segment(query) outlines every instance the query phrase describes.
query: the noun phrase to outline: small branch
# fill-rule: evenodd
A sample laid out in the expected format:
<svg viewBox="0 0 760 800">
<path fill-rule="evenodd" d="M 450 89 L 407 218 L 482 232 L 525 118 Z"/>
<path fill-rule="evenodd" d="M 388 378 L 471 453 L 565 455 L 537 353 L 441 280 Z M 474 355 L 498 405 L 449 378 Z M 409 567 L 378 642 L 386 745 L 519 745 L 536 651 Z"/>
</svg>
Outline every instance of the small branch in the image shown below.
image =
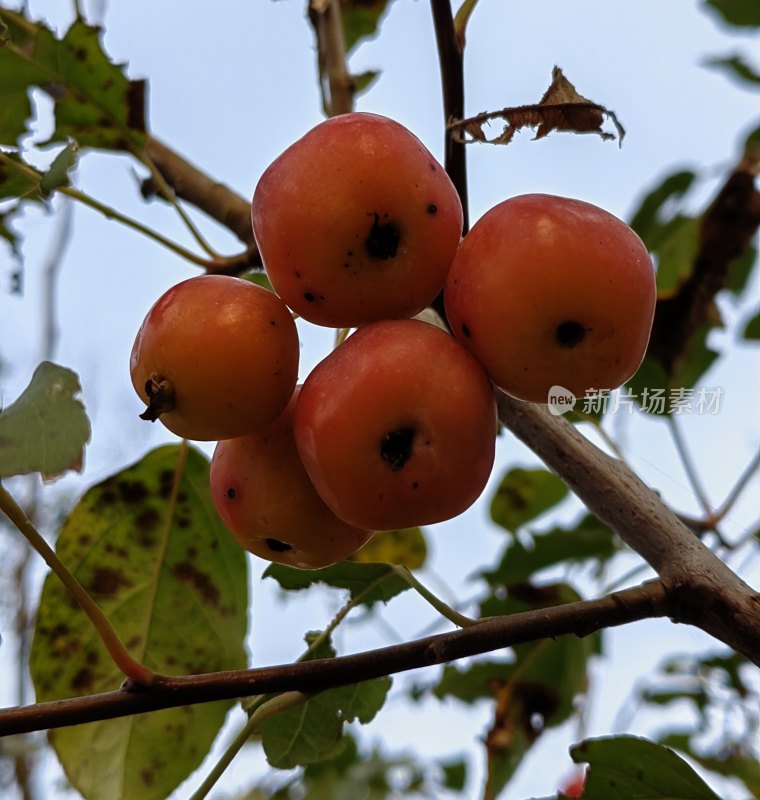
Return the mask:
<svg viewBox="0 0 760 800">
<path fill-rule="evenodd" d="M 669 430 L 677 451 L 680 460 L 693 491 L 707 518 L 710 519 L 714 516 L 714 511 L 705 491 L 678 425 L 677 421 L 673 415 L 668 415 L 666 418 Z"/>
<path fill-rule="evenodd" d="M 726 517 L 750 481 L 760 469 L 760 449 L 747 466 L 739 478 L 737 482 L 723 503 L 710 521 L 715 524 Z"/>
<path fill-rule="evenodd" d="M 304 704 L 314 696 L 295 691 L 283 693 L 272 698 L 260 706 L 255 710 L 198 789 L 191 795 L 190 800 L 203 800 L 209 793 L 250 737 L 258 733 L 262 723 L 268 719 L 282 712 Z"/>
<path fill-rule="evenodd" d="M 475 620 L 460 613 L 444 602 L 419 582 L 410 570 L 406 567 L 402 565 L 395 565 L 393 568 L 394 573 L 400 577 L 444 617 L 460 628 L 465 628 L 479 624 L 482 620 Z"/>
<path fill-rule="evenodd" d="M 249 254 L 245 253 L 235 256 L 218 258 L 210 260 L 197 255 L 145 225 L 96 200 L 90 196 L 73 187 L 59 187 L 57 191 L 99 212 L 107 218 L 118 222 L 140 233 L 162 245 L 177 255 L 211 272 L 219 272 L 247 264 Z"/>
<path fill-rule="evenodd" d="M 220 254 L 212 248 L 195 224 L 179 203 L 173 189 L 168 183 L 156 165 L 145 150 L 141 150 L 137 155 L 141 161 L 150 171 L 153 183 L 161 195 L 175 210 L 198 245 L 214 260 L 218 259 Z"/>
<path fill-rule="evenodd" d="M 311 693 L 413 669 L 422 668 L 543 638 L 571 634 L 586 636 L 600 629 L 644 619 L 669 616 L 672 611 L 662 583 L 654 582 L 599 599 L 579 602 L 484 620 L 468 628 L 352 655 L 272 667 L 162 679 L 151 687 L 131 691 L 125 690 L 22 707 L 0 710 L 0 736 L 77 724 L 197 703 L 255 695 L 296 691 Z"/>
<path fill-rule="evenodd" d="M 316 31 L 319 60 L 319 68 L 326 110 L 330 117 L 354 111 L 354 89 L 353 82 L 347 67 L 347 58 L 340 0 L 321 0 L 311 4 L 312 20 Z M 324 90 L 325 78 L 327 85 L 327 94 Z"/>
<path fill-rule="evenodd" d="M 445 169 L 458 191 L 464 212 L 463 234 L 469 229 L 468 199 L 465 144 L 455 140 L 448 128 L 451 123 L 464 117 L 464 83 L 463 44 L 457 34 L 452 13 L 451 0 L 430 0 L 438 52 L 442 85 L 445 128 Z"/>
<path fill-rule="evenodd" d="M 242 197 L 225 185 L 211 178 L 160 141 L 151 135 L 145 144 L 145 151 L 165 180 L 171 186 L 178 197 L 185 200 L 204 212 L 229 230 L 248 247 L 249 262 L 252 266 L 262 264 L 256 248 L 252 229 L 250 200 Z"/>
<path fill-rule="evenodd" d="M 7 490 L 0 483 L 0 508 L 46 562 L 70 593 L 74 597 L 93 624 L 113 661 L 125 676 L 139 685 L 150 685 L 157 677 L 155 673 L 131 657 L 108 619 L 79 582 L 58 557 Z"/>
</svg>

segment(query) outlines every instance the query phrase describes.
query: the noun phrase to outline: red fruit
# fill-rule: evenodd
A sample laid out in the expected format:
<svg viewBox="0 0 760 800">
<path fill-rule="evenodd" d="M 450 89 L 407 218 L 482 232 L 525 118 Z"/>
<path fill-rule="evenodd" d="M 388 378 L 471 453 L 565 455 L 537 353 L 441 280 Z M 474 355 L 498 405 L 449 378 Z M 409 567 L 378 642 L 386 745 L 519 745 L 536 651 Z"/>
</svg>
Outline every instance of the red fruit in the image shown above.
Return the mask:
<svg viewBox="0 0 760 800">
<path fill-rule="evenodd" d="M 573 778 L 562 790 L 563 795 L 569 798 L 582 798 L 585 785 L 585 775 L 581 774 Z"/>
<path fill-rule="evenodd" d="M 647 249 L 632 229 L 608 212 L 582 201 L 536 194 L 510 198 L 488 211 L 465 237 L 452 267 L 445 290 L 445 308 L 455 336 L 475 355 L 498 386 L 519 399 L 546 403 L 551 387 L 558 385 L 581 397 L 589 390 L 612 389 L 626 382 L 637 370 L 645 354 L 652 325 L 656 297 L 655 276 Z"/>
<path fill-rule="evenodd" d="M 351 526 L 338 519 L 319 497 L 300 461 L 293 437 L 292 421 L 298 389 L 281 416 L 261 431 L 239 438 L 218 442 L 213 455 L 210 474 L 211 491 L 217 509 L 225 524 L 244 548 L 265 559 L 301 568 L 316 568 L 326 566 L 349 557 L 370 538 L 371 532 Z"/>
<path fill-rule="evenodd" d="M 462 206 L 451 180 L 421 142 L 402 125 L 379 115 L 356 112 L 325 120 L 284 151 L 265 171 L 256 188 L 252 205 L 253 230 L 265 267 L 275 290 L 293 310 L 309 321 L 326 326 L 349 327 L 383 319 L 411 317 L 432 302 L 442 288 L 462 234 Z"/>
<path fill-rule="evenodd" d="M 493 465 L 496 413 L 492 387 L 481 367 L 452 337 L 433 326 L 414 320 L 374 322 L 358 330 L 315 368 L 304 383 L 296 408 L 294 424 L 296 443 L 307 471 L 321 496 L 337 516 L 358 527 L 379 530 L 398 529 L 437 522 L 456 516 L 470 506 L 483 490 Z"/>
<path fill-rule="evenodd" d="M 144 416 L 148 419 L 159 419 L 171 431 L 181 437 L 198 440 L 217 440 L 239 436 L 266 425 L 282 412 L 293 392 L 297 378 L 299 355 L 298 334 L 290 312 L 282 301 L 272 293 L 245 280 L 226 276 L 204 275 L 181 282 L 168 290 L 150 309 L 137 335 L 131 354 L 131 376 L 135 391 L 149 407 Z"/>
</svg>

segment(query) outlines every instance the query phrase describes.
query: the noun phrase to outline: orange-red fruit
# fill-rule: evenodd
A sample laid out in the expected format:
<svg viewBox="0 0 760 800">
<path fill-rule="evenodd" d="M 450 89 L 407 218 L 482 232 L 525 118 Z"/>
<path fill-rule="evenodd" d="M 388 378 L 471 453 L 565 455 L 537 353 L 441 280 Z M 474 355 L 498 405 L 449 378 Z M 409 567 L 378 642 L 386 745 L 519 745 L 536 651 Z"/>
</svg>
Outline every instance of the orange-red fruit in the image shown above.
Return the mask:
<svg viewBox="0 0 760 800">
<path fill-rule="evenodd" d="M 568 798 L 582 798 L 585 786 L 585 775 L 581 774 L 571 779 L 562 791 L 562 795 Z"/>
<path fill-rule="evenodd" d="M 435 327 L 415 320 L 375 322 L 359 329 L 315 368 L 304 383 L 295 409 L 294 427 L 296 442 L 306 470 L 323 499 L 337 516 L 358 527 L 379 530 L 398 529 L 437 522 L 456 516 L 469 507 L 482 492 L 493 466 L 496 412 L 492 386 L 479 364 L 452 337 Z"/>
<path fill-rule="evenodd" d="M 546 403 L 552 386 L 561 386 L 579 397 L 592 390 L 612 389 L 625 383 L 638 369 L 645 353 L 651 330 L 656 298 L 654 269 L 646 247 L 630 227 L 606 211 L 583 201 L 533 193 L 508 199 L 488 211 L 464 238 L 452 267 L 445 290 L 445 306 L 454 335 L 475 355 L 497 385 L 518 399 Z"/>
<path fill-rule="evenodd" d="M 336 517 L 319 497 L 300 460 L 293 437 L 292 421 L 296 394 L 283 414 L 263 430 L 243 437 L 219 442 L 213 454 L 210 473 L 211 492 L 217 509 L 225 524 L 244 548 L 262 558 L 300 568 L 320 568 L 349 557 L 370 538 L 371 533 L 347 524 Z"/>
<path fill-rule="evenodd" d="M 350 327 L 377 320 L 411 317 L 432 302 L 442 288 L 462 234 L 462 206 L 451 180 L 418 138 L 399 123 L 379 115 L 355 112 L 325 120 L 284 151 L 264 172 L 255 190 L 252 206 L 252 222 L 257 243 L 272 286 L 292 309 L 309 321 L 325 326 Z"/>
<path fill-rule="evenodd" d="M 240 436 L 268 424 L 283 411 L 293 392 L 297 379 L 299 356 L 298 334 L 290 312 L 282 301 L 272 293 L 245 280 L 227 276 L 205 275 L 186 280 L 170 288 L 150 309 L 137 335 L 131 354 L 131 377 L 136 392 L 168 429 L 181 437 L 197 440 L 217 440 Z"/>
</svg>

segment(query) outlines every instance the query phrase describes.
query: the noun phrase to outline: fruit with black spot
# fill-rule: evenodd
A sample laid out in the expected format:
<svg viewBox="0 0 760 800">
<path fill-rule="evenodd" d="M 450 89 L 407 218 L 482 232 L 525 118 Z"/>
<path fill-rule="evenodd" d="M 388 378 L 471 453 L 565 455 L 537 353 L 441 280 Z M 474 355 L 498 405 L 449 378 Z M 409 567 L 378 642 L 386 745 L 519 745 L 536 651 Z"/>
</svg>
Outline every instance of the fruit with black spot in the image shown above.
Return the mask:
<svg viewBox="0 0 760 800">
<path fill-rule="evenodd" d="M 474 354 L 498 386 L 518 399 L 546 403 L 552 386 L 562 386 L 579 398 L 591 391 L 617 388 L 635 374 L 645 354 L 651 330 L 656 298 L 655 275 L 648 251 L 633 229 L 600 207 L 578 200 L 539 194 L 514 197 L 494 206 L 477 222 L 463 240 L 449 274 L 445 291 L 445 309 L 455 336 Z"/>
<path fill-rule="evenodd" d="M 264 559 L 300 568 L 320 568 L 347 558 L 357 551 L 371 536 L 370 532 L 350 525 L 337 518 L 318 495 L 301 462 L 294 442 L 292 422 L 298 388 L 286 409 L 278 418 L 261 431 L 242 437 L 218 442 L 211 461 L 210 482 L 213 499 L 220 516 L 227 527 L 245 549 Z"/>
<path fill-rule="evenodd" d="M 273 293 L 242 279 L 217 275 L 203 275 L 180 282 L 166 291 L 150 309 L 141 326 L 132 349 L 130 368 L 134 389 L 148 407 L 141 417 L 154 421 L 158 418 L 170 431 L 184 438 L 207 441 L 225 439 L 243 435 L 269 423 L 283 411 L 296 387 L 299 359 L 299 339 L 292 315 L 284 303 Z"/>
<path fill-rule="evenodd" d="M 256 187 L 252 204 L 252 224 L 259 250 L 272 285 L 288 306 L 307 320 L 324 326 L 353 327 L 372 321 L 410 317 L 429 305 L 442 289 L 462 233 L 463 214 L 459 196 L 446 173 L 418 138 L 402 125 L 381 115 L 356 112 L 333 117 L 316 126 L 284 151 L 264 172 Z"/>
<path fill-rule="evenodd" d="M 459 515 L 475 501 L 485 487 L 493 465 L 497 423 L 493 387 L 479 364 L 452 336 L 418 319 L 374 322 L 359 329 L 315 367 L 304 383 L 295 409 L 294 427 L 296 442 L 305 468 L 320 495 L 337 516 L 356 526 L 376 530 L 399 529 L 442 521 Z"/>
</svg>

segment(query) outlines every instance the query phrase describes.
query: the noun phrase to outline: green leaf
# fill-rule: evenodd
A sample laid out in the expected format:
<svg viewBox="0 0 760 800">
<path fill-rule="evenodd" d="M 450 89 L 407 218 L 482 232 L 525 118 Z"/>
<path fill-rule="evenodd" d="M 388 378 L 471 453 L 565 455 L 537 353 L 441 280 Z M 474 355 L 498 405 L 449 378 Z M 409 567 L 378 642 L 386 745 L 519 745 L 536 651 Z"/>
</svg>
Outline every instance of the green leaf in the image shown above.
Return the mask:
<svg viewBox="0 0 760 800">
<path fill-rule="evenodd" d="M 725 23 L 732 25 L 744 27 L 760 27 L 760 5 L 754 0 L 706 0 L 705 5 L 707 8 L 719 14 Z"/>
<path fill-rule="evenodd" d="M 296 797 L 311 800 L 396 800 L 400 797 L 436 796 L 428 792 L 417 793 L 425 781 L 421 767 L 407 756 L 391 757 L 385 755 L 376 749 L 369 753 L 359 752 L 354 738 L 348 734 L 343 737 L 343 745 L 335 757 L 308 765 L 304 768 L 302 776 L 297 776 L 275 793 L 266 790 L 261 796 L 274 800 L 292 800 Z"/>
<path fill-rule="evenodd" d="M 713 58 L 705 61 L 705 66 L 725 72 L 730 77 L 736 78 L 741 82 L 750 84 L 750 88 L 760 88 L 760 75 L 746 60 L 742 54 L 735 54 L 720 58 Z"/>
<path fill-rule="evenodd" d="M 70 142 L 55 158 L 47 172 L 42 175 L 40 182 L 40 189 L 43 197 L 47 197 L 57 188 L 70 185 L 69 172 L 75 168 L 77 164 L 79 155 L 79 146 L 74 142 Z"/>
<path fill-rule="evenodd" d="M 443 785 L 447 788 L 453 791 L 459 792 L 463 791 L 466 783 L 467 771 L 467 762 L 463 759 L 457 759 L 453 761 L 441 762 L 440 766 L 444 775 Z"/>
<path fill-rule="evenodd" d="M 672 413 L 678 403 L 678 399 L 691 391 L 691 411 L 686 410 L 682 413 L 712 413 L 716 403 L 720 406 L 721 399 L 719 387 L 696 387 L 697 382 L 713 364 L 720 354 L 707 346 L 707 338 L 711 329 L 705 325 L 692 338 L 689 351 L 678 364 L 672 376 L 668 377 L 660 364 L 647 355 L 638 371 L 626 385 L 627 391 L 646 413 L 661 415 Z"/>
<path fill-rule="evenodd" d="M 505 682 L 515 666 L 507 662 L 489 659 L 461 668 L 453 663 L 445 665 L 441 677 L 433 689 L 433 694 L 439 699 L 452 697 L 464 703 L 471 704 L 480 699 L 493 697 L 496 684 Z"/>
<path fill-rule="evenodd" d="M 181 446 L 165 446 L 151 452 L 138 463 L 88 490 L 64 523 L 57 542 L 57 553 L 100 606 L 134 657 L 159 673 L 190 674 L 245 667 L 247 660 L 244 645 L 247 623 L 247 564 L 245 554 L 222 525 L 215 510 L 208 483 L 209 465 L 204 455 L 189 447 L 184 464 Z M 224 720 L 230 702 L 217 702 L 54 730 L 49 736 L 69 780 L 87 800 L 162 800 L 201 763 Z M 45 581 L 29 663 L 38 702 L 116 689 L 124 678 L 108 656 L 83 613 L 52 574 Z"/>
<path fill-rule="evenodd" d="M 613 797 L 617 800 L 720 800 L 685 761 L 670 749 L 645 739 L 631 736 L 588 739 L 571 748 L 571 756 L 576 763 L 588 763 L 589 767 L 583 796 L 584 800 L 609 800 Z"/>
<path fill-rule="evenodd" d="M 14 403 L 0 412 L 0 478 L 39 471 L 44 479 L 51 479 L 69 470 L 81 471 L 84 448 L 90 437 L 90 424 L 82 404 L 78 398 L 81 388 L 78 377 L 74 372 L 49 362 L 42 362 L 35 371 L 29 385 Z"/>
<path fill-rule="evenodd" d="M 699 241 L 700 221 L 696 218 L 676 216 L 662 227 L 659 240 L 654 250 L 657 263 L 657 272 L 656 276 L 658 297 L 664 297 L 674 294 L 681 284 L 691 276 L 698 251 Z"/>
<path fill-rule="evenodd" d="M 746 322 L 741 333 L 741 337 L 748 340 L 760 340 L 760 311 L 759 311 Z"/>
<path fill-rule="evenodd" d="M 424 564 L 427 557 L 427 545 L 423 531 L 417 527 L 399 530 L 377 532 L 361 549 L 351 556 L 350 560 L 355 562 L 366 563 L 378 562 L 406 566 L 409 570 L 420 569 Z"/>
<path fill-rule="evenodd" d="M 274 290 L 269 279 L 267 274 L 262 270 L 249 270 L 241 275 L 240 277 L 263 288 L 267 289 L 269 291 L 274 293 Z"/>
<path fill-rule="evenodd" d="M 722 752 L 710 755 L 695 752 L 689 735 L 675 733 L 664 737 L 659 741 L 662 745 L 677 749 L 683 752 L 706 769 L 726 777 L 735 778 L 741 781 L 751 793 L 754 798 L 760 796 L 760 764 L 753 753 L 743 753 L 726 748 L 722 748 Z"/>
<path fill-rule="evenodd" d="M 389 0 L 342 0 L 341 7 L 346 51 L 348 55 L 364 40 L 375 35 L 380 23 L 390 4 Z"/>
<path fill-rule="evenodd" d="M 14 144 L 25 131 L 31 112 L 28 90 L 36 86 L 49 94 L 55 103 L 55 130 L 49 142 L 57 142 L 75 139 L 80 146 L 130 152 L 143 146 L 146 136 L 145 111 L 145 81 L 128 81 L 121 67 L 112 63 L 104 52 L 100 40 L 100 29 L 76 20 L 61 40 L 46 25 L 27 20 L 22 14 L 0 8 L 0 21 L 6 25 L 10 35 L 10 42 L 0 49 L 0 143 Z"/>
<path fill-rule="evenodd" d="M 18 154 L 0 149 L 0 200 L 11 198 L 19 198 L 23 200 L 38 201 L 42 199 L 40 191 L 40 183 L 41 175 L 35 169 L 24 163 Z"/>
<path fill-rule="evenodd" d="M 757 260 L 757 251 L 754 247 L 750 246 L 745 249 L 742 255 L 732 261 L 729 265 L 728 277 L 726 283 L 725 288 L 736 296 L 740 296 L 746 287 Z"/>
<path fill-rule="evenodd" d="M 345 561 L 325 568 L 313 570 L 302 570 L 280 564 L 272 564 L 264 571 L 263 576 L 275 579 L 283 589 L 293 591 L 306 589 L 318 583 L 322 583 L 349 591 L 351 600 L 362 604 L 371 605 L 377 602 L 387 602 L 392 598 L 409 588 L 407 582 L 395 573 L 392 565 L 380 563 L 369 563 L 365 564 Z"/>
<path fill-rule="evenodd" d="M 342 745 L 344 723 L 356 721 L 365 724 L 371 721 L 383 705 L 391 685 L 391 678 L 380 678 L 349 686 L 336 688 L 318 694 L 304 704 L 274 716 L 264 722 L 261 728 L 262 742 L 267 759 L 271 766 L 281 769 L 288 769 L 301 765 L 312 764 L 338 755 Z"/>
<path fill-rule="evenodd" d="M 641 202 L 630 223 L 632 227 L 650 250 L 654 250 L 661 239 L 664 220 L 662 219 L 663 208 L 684 196 L 690 189 L 696 177 L 692 171 L 682 170 L 668 176 L 657 186 L 646 195 Z"/>
<path fill-rule="evenodd" d="M 532 533 L 530 545 L 526 545 L 522 540 L 513 540 L 506 547 L 500 562 L 494 570 L 481 572 L 480 575 L 492 586 L 507 586 L 530 581 L 537 571 L 562 563 L 575 563 L 595 559 L 606 560 L 617 552 L 617 544 L 612 532 L 593 515 L 587 514 L 572 528 L 556 527 L 546 533 Z"/>
<path fill-rule="evenodd" d="M 569 490 L 562 480 L 552 473 L 542 469 L 525 469 L 517 467 L 508 471 L 502 478 L 491 503 L 491 516 L 494 522 L 509 531 L 513 531 L 552 508 L 567 496 Z"/>
<path fill-rule="evenodd" d="M 353 84 L 353 90 L 354 96 L 358 96 L 363 93 L 369 90 L 379 77 L 381 73 L 377 70 L 368 70 L 360 73 L 351 75 L 351 79 Z"/>
</svg>

